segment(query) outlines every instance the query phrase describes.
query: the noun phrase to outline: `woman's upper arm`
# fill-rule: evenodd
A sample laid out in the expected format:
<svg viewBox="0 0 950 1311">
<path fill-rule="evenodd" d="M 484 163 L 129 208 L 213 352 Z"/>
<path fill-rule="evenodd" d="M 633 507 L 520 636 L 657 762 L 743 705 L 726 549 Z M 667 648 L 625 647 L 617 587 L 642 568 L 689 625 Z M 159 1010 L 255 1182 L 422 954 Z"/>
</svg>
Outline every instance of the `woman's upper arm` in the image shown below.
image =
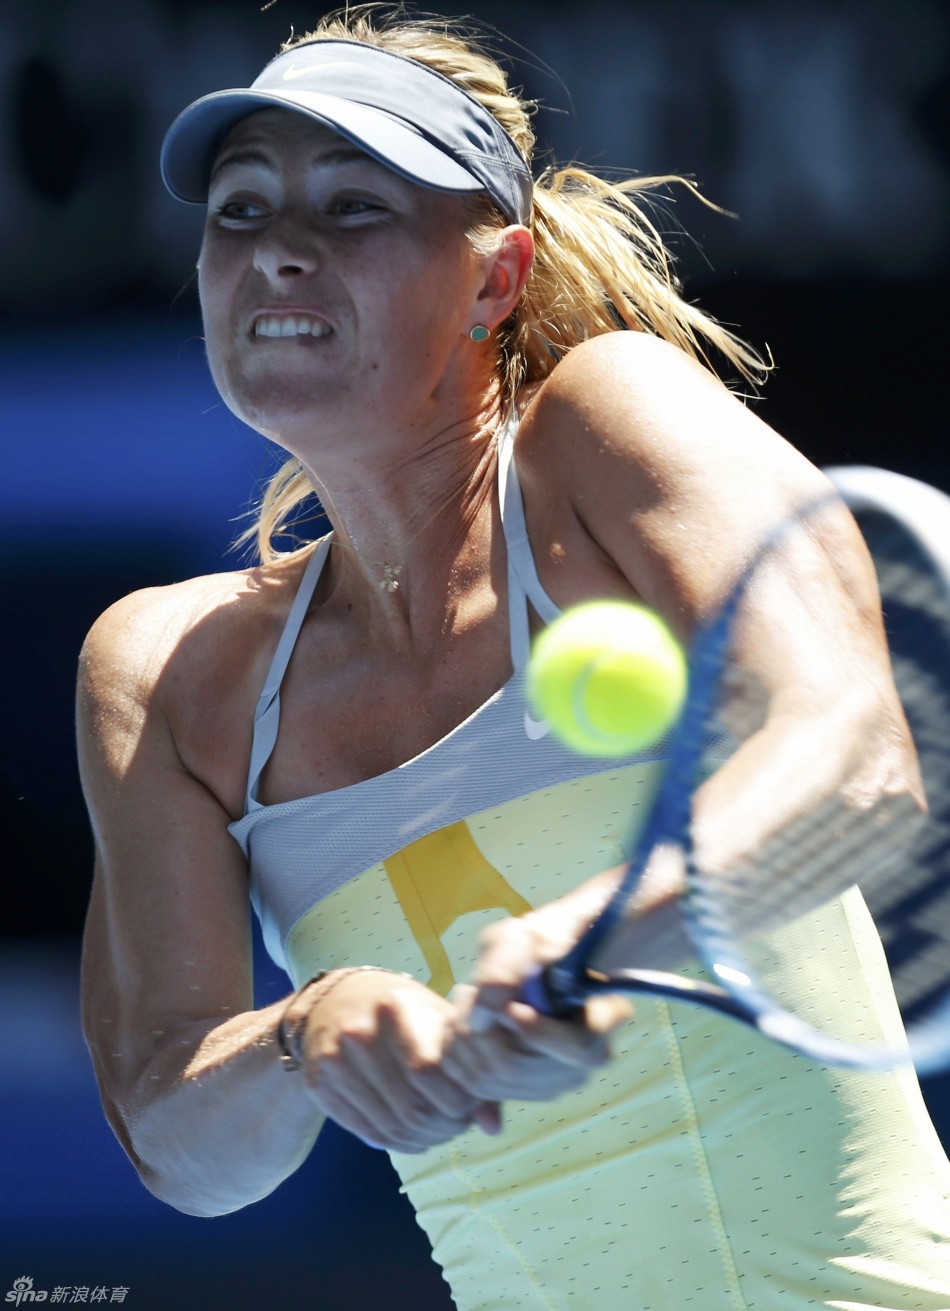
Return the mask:
<svg viewBox="0 0 950 1311">
<path fill-rule="evenodd" d="M 531 535 L 542 579 L 562 607 L 599 592 L 633 592 L 663 613 L 681 637 L 687 638 L 698 619 L 712 610 L 773 525 L 830 490 L 824 476 L 703 368 L 674 347 L 643 334 L 618 332 L 590 341 L 567 356 L 539 395 L 517 451 Z M 836 683 L 855 654 L 885 669 L 874 573 L 857 528 L 846 511 L 836 510 L 821 516 L 817 532 L 798 535 L 798 550 L 755 591 L 756 645 L 780 665 L 780 682 L 798 671 L 812 680 L 827 671 Z M 574 551 L 563 539 L 574 533 Z"/>
<path fill-rule="evenodd" d="M 141 1085 L 146 1073 L 156 1084 L 177 1076 L 203 1032 L 252 1004 L 246 867 L 239 849 L 227 832 L 228 814 L 209 788 L 183 766 L 169 723 L 166 698 L 176 695 L 175 642 L 169 640 L 169 626 L 148 593 L 130 597 L 107 612 L 91 630 L 81 657 L 77 710 L 80 769 L 94 834 L 96 865 L 83 952 L 83 1009 L 85 1029 L 107 1105 L 125 1110 L 151 1090 Z"/>
<path fill-rule="evenodd" d="M 712 615 L 774 526 L 833 491 L 823 475 L 726 391 L 714 377 L 674 348 L 639 334 L 618 332 L 575 349 L 539 394 L 519 437 L 518 462 L 530 537 L 542 583 L 562 608 L 593 595 L 638 596 L 664 614 L 681 639 L 688 639 L 697 622 Z M 692 811 L 693 840 L 707 870 L 731 868 L 757 851 L 778 832 L 830 803 L 864 811 L 899 798 L 919 802 L 919 783 L 912 746 L 891 676 L 873 564 L 852 516 L 835 499 L 801 532 L 793 532 L 744 595 L 734 654 L 766 695 L 754 731 L 696 793 Z M 656 918 L 683 873 L 677 864 L 652 902 L 649 934 L 620 941 L 614 965 L 640 958 L 659 968 L 670 968 Z M 650 938 L 662 948 L 654 959 Z"/>
</svg>

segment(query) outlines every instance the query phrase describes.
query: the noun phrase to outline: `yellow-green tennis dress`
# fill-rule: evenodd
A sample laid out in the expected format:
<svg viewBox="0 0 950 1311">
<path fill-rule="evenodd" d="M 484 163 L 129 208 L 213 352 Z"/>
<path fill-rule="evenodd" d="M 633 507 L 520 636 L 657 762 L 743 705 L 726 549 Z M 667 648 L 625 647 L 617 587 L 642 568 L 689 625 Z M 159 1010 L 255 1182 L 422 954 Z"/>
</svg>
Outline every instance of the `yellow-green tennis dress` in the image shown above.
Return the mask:
<svg viewBox="0 0 950 1311">
<path fill-rule="evenodd" d="M 503 1135 L 491 1139 L 474 1130 L 440 1149 L 393 1160 L 461 1311 L 691 1311 L 802 1311 L 806 1308 L 909 1308 L 950 1311 L 950 1170 L 911 1073 L 866 1074 L 818 1068 L 730 1020 L 684 1005 L 638 999 L 636 1017 L 619 1036 L 614 1060 L 581 1090 L 551 1103 L 507 1104 Z M 536 579 L 508 438 L 501 445 L 500 491 L 508 553 L 513 678 L 444 740 L 399 768 L 350 788 L 268 807 L 256 802 L 257 781 L 277 738 L 280 684 L 329 546 L 324 541 L 309 563 L 258 707 L 246 815 L 230 829 L 249 859 L 253 899 L 271 953 L 297 985 L 319 970 L 369 962 L 408 972 L 443 994 L 472 971 L 479 932 L 494 919 L 546 903 L 621 858 L 635 820 L 655 790 L 662 752 L 623 764 L 579 758 L 563 750 L 526 711 L 522 675 L 528 649 L 528 603 L 548 622 L 557 612 Z M 879 945 L 858 897 L 849 895 L 789 932 L 784 948 L 794 958 L 797 934 L 824 944 L 827 978 L 809 972 L 809 987 L 837 996 L 865 1027 L 887 1029 L 895 1020 Z"/>
</svg>

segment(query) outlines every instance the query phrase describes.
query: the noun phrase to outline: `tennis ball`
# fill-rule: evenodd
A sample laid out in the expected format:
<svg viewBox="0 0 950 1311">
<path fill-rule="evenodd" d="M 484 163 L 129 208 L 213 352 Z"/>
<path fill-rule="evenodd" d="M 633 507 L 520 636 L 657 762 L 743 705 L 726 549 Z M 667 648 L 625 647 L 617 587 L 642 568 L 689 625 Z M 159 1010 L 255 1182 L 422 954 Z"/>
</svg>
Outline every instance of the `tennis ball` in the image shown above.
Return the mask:
<svg viewBox="0 0 950 1311">
<path fill-rule="evenodd" d="M 585 756 L 618 757 L 642 751 L 657 742 L 676 720 L 686 694 L 687 674 L 684 652 L 663 621 L 651 609 L 630 602 L 605 600 L 584 603 L 567 611 L 536 637 L 528 668 L 527 691 L 535 712 L 550 722 L 552 733 L 571 749 Z"/>
</svg>

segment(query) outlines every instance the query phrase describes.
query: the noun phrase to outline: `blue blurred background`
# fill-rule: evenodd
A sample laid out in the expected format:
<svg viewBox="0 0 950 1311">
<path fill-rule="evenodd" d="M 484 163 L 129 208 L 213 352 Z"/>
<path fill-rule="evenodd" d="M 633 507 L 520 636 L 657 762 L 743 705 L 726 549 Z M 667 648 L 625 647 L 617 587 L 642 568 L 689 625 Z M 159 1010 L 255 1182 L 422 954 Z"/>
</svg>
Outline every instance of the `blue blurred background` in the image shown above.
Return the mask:
<svg viewBox="0 0 950 1311">
<path fill-rule="evenodd" d="M 38 1289 L 87 1288 L 134 1308 L 315 1307 L 325 1311 L 445 1311 L 449 1299 L 384 1158 L 329 1130 L 308 1165 L 270 1199 L 232 1218 L 190 1220 L 157 1203 L 141 1188 L 103 1120 L 77 1022 L 78 937 L 90 882 L 91 846 L 73 761 L 71 697 L 81 636 L 102 608 L 129 590 L 235 565 L 228 547 L 273 455 L 222 407 L 207 376 L 192 278 L 201 216 L 164 196 L 155 162 L 167 122 L 195 95 L 250 79 L 288 34 L 311 26 L 321 7 L 280 0 L 3 0 L 0 4 L 0 535 L 3 568 L 5 731 L 0 752 L 1 868 L 4 905 L 0 967 L 0 1295 L 26 1274 Z M 551 156 L 637 173 L 686 172 L 739 220 L 718 216 L 683 197 L 662 216 L 693 298 L 773 354 L 778 366 L 759 412 L 817 462 L 875 462 L 950 488 L 944 405 L 950 253 L 950 15 L 937 0 L 709 0 L 564 4 L 468 4 L 465 12 L 502 30 L 516 81 L 541 103 L 537 130 Z M 945 1080 L 925 1088 L 940 1132 L 950 1141 L 950 1091 Z M 262 959 L 258 982 L 261 1002 L 281 995 L 285 985 Z"/>
</svg>

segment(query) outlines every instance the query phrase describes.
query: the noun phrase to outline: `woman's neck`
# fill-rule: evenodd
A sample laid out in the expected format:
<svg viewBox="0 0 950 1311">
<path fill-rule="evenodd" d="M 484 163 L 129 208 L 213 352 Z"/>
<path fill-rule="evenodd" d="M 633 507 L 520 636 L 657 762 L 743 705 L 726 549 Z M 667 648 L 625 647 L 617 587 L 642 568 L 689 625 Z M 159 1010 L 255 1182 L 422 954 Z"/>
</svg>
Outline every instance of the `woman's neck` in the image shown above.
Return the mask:
<svg viewBox="0 0 950 1311">
<path fill-rule="evenodd" d="M 334 547 L 322 598 L 355 611 L 353 618 L 372 626 L 390 642 L 431 640 L 443 632 L 453 604 L 482 582 L 493 567 L 498 521 L 496 496 L 497 446 L 501 426 L 497 409 L 472 423 L 454 425 L 411 447 L 408 455 L 398 452 L 381 461 L 363 478 L 347 477 L 334 484 L 310 471 L 318 494 L 334 528 Z"/>
</svg>

